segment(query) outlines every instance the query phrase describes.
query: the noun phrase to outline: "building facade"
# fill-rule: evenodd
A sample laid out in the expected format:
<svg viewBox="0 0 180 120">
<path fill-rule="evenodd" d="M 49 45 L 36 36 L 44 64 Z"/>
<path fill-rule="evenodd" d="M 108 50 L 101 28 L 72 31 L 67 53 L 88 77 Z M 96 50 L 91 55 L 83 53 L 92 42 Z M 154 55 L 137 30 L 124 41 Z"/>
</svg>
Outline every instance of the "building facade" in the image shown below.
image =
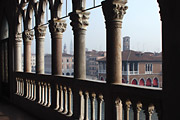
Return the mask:
<svg viewBox="0 0 180 120">
<path fill-rule="evenodd" d="M 97 79 L 98 77 L 98 61 L 97 60 L 102 58 L 106 56 L 106 52 L 102 51 L 99 51 L 94 50 L 90 51 L 86 51 L 86 74 L 87 78 L 93 79 Z"/>
<path fill-rule="evenodd" d="M 145 52 L 145 53 L 129 50 L 127 50 L 122 52 L 122 82 L 125 83 L 137 85 L 145 86 L 162 87 L 162 60 L 161 53 L 155 53 Z M 106 80 L 106 59 L 105 57 L 103 58 L 98 60 L 99 65 L 98 78 L 98 79 L 102 80 Z"/>
<path fill-rule="evenodd" d="M 62 56 L 62 75 L 73 76 L 74 74 L 74 60 L 73 55 L 67 54 L 68 53 L 63 53 Z M 51 74 L 52 73 L 51 68 L 52 65 L 51 64 L 52 62 L 51 61 L 52 57 L 51 54 L 46 54 L 45 57 L 45 73 L 47 74 Z"/>
</svg>

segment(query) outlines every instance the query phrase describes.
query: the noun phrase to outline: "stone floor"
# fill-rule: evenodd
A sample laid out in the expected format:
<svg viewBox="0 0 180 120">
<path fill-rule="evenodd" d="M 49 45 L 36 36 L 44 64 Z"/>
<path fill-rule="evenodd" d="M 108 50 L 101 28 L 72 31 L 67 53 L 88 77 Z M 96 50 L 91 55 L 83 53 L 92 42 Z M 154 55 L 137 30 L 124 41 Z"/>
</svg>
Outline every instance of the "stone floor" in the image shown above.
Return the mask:
<svg viewBox="0 0 180 120">
<path fill-rule="evenodd" d="M 0 101 L 0 120 L 40 120 L 32 116 L 20 109 L 19 109 L 16 107 L 12 105 L 7 102 L 3 101 Z"/>
</svg>

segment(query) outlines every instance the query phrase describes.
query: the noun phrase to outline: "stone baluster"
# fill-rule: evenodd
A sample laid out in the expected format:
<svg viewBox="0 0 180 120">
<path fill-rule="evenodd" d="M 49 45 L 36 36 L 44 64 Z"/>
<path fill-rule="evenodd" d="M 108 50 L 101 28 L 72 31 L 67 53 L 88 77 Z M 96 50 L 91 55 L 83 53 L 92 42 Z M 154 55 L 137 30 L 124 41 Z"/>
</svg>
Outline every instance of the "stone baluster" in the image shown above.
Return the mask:
<svg viewBox="0 0 180 120">
<path fill-rule="evenodd" d="M 34 92 L 33 101 L 37 100 L 36 99 L 36 84 L 34 80 L 33 82 L 33 90 Z"/>
<path fill-rule="evenodd" d="M 68 110 L 67 109 L 67 87 L 64 87 L 64 109 L 63 114 L 67 114 Z"/>
<path fill-rule="evenodd" d="M 95 104 L 96 94 L 94 93 L 92 93 L 91 104 L 91 119 L 94 120 L 95 120 Z"/>
<path fill-rule="evenodd" d="M 142 103 L 139 102 L 139 104 L 138 102 L 136 107 L 137 107 L 136 111 L 137 109 L 137 120 L 140 120 L 140 115 L 139 117 L 140 112 L 142 109 Z"/>
<path fill-rule="evenodd" d="M 79 120 L 84 120 L 84 96 L 82 91 L 79 91 L 80 99 L 80 107 L 79 105 L 80 109 L 80 113 Z"/>
<path fill-rule="evenodd" d="M 29 92 L 28 80 L 26 78 L 26 97 L 24 98 L 28 98 L 29 94 L 28 96 Z"/>
<path fill-rule="evenodd" d="M 88 115 L 89 108 L 88 105 L 89 98 L 89 94 L 86 90 L 85 95 L 85 107 L 86 109 L 85 120 L 89 120 Z"/>
<path fill-rule="evenodd" d="M 66 25 L 65 20 L 62 20 L 58 21 L 58 20 L 54 18 L 55 19 L 51 20 L 49 26 L 51 34 L 52 42 L 52 75 L 62 75 L 62 44 L 63 32 L 65 31 L 67 24 Z"/>
<path fill-rule="evenodd" d="M 148 115 L 148 120 L 151 120 L 152 115 L 154 111 L 154 105 L 149 105 L 148 107 L 148 111 L 149 117 Z"/>
<path fill-rule="evenodd" d="M 27 72 L 25 73 L 31 72 L 31 46 L 34 35 L 34 32 L 29 30 L 25 30 L 23 33 L 24 47 L 24 72 Z"/>
<path fill-rule="evenodd" d="M 45 92 L 44 93 L 45 89 L 44 91 L 45 87 L 44 89 L 44 84 L 45 83 L 41 82 L 42 92 L 41 100 L 42 98 L 42 100 L 40 104 L 43 104 L 44 103 L 44 99 L 45 95 L 44 96 Z"/>
<path fill-rule="evenodd" d="M 63 103 L 63 89 L 61 85 L 60 87 L 60 108 L 58 112 L 62 112 L 64 110 Z"/>
<path fill-rule="evenodd" d="M 21 79 L 22 83 L 22 96 L 24 96 L 24 81 L 25 80 Z"/>
<path fill-rule="evenodd" d="M 46 28 L 48 27 L 41 25 L 39 25 L 35 27 L 35 31 L 36 43 L 36 73 L 39 74 L 44 74 L 44 41 L 46 33 Z"/>
<path fill-rule="evenodd" d="M 42 100 L 42 96 L 41 98 L 42 94 L 42 89 L 41 84 L 42 83 L 38 82 L 39 88 L 39 99 L 38 103 L 40 104 Z"/>
<path fill-rule="evenodd" d="M 122 100 L 121 102 L 120 98 L 117 98 L 115 102 L 116 112 L 116 120 L 122 120 Z"/>
<path fill-rule="evenodd" d="M 55 110 L 58 110 L 59 108 L 59 101 L 60 95 L 59 97 L 60 92 L 59 94 L 59 88 L 57 83 L 56 85 L 56 106 Z"/>
<path fill-rule="evenodd" d="M 33 81 L 31 79 L 30 84 L 31 90 L 31 94 L 30 99 L 32 100 L 34 96 L 34 90 Z"/>
<path fill-rule="evenodd" d="M 16 94 L 19 94 L 19 82 L 18 84 L 19 81 L 17 77 L 16 80 Z"/>
<path fill-rule="evenodd" d="M 50 107 L 51 105 L 51 86 L 49 82 L 48 85 L 48 103 L 47 107 Z"/>
<path fill-rule="evenodd" d="M 127 1 L 125 0 L 115 0 L 109 1 L 111 0 L 107 0 L 102 2 L 102 7 L 105 18 L 106 30 L 107 49 L 107 83 L 122 83 L 122 64 L 121 45 L 121 35 L 122 21 L 124 14 L 125 14 L 128 7 L 126 6 L 125 5 Z"/>
<path fill-rule="evenodd" d="M 126 103 L 126 113 L 127 115 L 126 120 L 129 120 L 129 114 L 131 105 L 131 101 L 129 100 L 127 100 Z"/>
<path fill-rule="evenodd" d="M 85 79 L 86 77 L 86 58 L 85 47 L 85 43 L 86 27 L 87 27 L 89 23 L 88 24 L 89 14 L 91 13 L 87 12 L 83 12 L 80 10 L 76 10 L 68 15 L 70 15 L 71 23 L 69 24 L 71 24 L 74 35 L 74 60 L 75 58 L 74 65 L 74 78 L 78 78 Z"/>
<path fill-rule="evenodd" d="M 48 99 L 47 101 L 48 97 L 48 90 L 47 83 L 44 83 L 45 93 L 44 100 L 45 98 L 43 106 L 44 105 L 45 107 L 48 103 Z"/>
<path fill-rule="evenodd" d="M 70 87 L 68 90 L 68 116 L 72 116 L 73 112 L 72 111 L 72 91 Z"/>
<path fill-rule="evenodd" d="M 98 104 L 98 120 L 102 120 L 102 104 L 104 100 L 103 99 L 103 95 L 101 94 L 99 95 Z"/>
</svg>

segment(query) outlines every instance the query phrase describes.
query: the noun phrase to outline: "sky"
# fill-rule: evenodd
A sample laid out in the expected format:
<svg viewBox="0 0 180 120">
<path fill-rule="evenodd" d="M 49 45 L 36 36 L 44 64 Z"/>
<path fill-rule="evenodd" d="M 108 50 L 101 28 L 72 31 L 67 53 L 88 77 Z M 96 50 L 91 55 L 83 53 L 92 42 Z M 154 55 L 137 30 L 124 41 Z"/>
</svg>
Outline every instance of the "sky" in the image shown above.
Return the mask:
<svg viewBox="0 0 180 120">
<path fill-rule="evenodd" d="M 122 29 L 122 38 L 126 36 L 130 36 L 130 49 L 145 52 L 145 51 L 156 52 L 161 52 L 162 47 L 161 38 L 161 24 L 158 4 L 156 0 L 128 0 L 127 7 L 128 5 L 128 11 L 127 9 L 125 16 L 124 14 Z M 98 6 L 98 8 L 88 11 L 89 13 L 90 11 L 89 26 L 87 27 L 86 38 L 86 48 L 88 48 L 88 50 L 98 50 L 105 51 L 106 49 L 106 37 L 105 20 L 102 12 L 102 8 Z M 71 25 L 70 27 L 70 22 L 69 17 L 66 18 L 67 26 L 66 30 L 63 34 L 63 42 L 62 40 L 63 45 L 63 47 L 65 43 L 69 54 L 70 50 L 70 46 L 71 40 L 73 43 L 73 33 Z M 50 35 L 49 30 L 48 28 L 45 40 L 45 54 L 50 53 L 51 53 L 51 39 Z M 86 7 L 87 8 L 92 7 L 93 5 L 93 0 L 87 0 Z M 70 0 L 68 0 L 68 7 L 67 9 L 69 13 L 71 10 L 71 5 Z M 32 52 L 35 53 L 35 39 L 32 44 Z M 96 0 L 96 5 L 98 5 L 102 2 L 100 0 Z M 64 4 L 63 12 L 62 16 L 66 15 Z M 49 19 L 51 18 L 48 15 Z"/>
</svg>

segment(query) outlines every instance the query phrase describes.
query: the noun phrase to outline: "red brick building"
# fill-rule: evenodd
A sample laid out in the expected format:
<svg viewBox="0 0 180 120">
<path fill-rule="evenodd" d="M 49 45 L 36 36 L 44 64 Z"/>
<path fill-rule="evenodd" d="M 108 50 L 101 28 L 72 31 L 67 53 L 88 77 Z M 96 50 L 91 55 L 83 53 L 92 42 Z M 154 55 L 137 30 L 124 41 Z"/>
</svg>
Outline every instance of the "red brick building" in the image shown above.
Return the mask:
<svg viewBox="0 0 180 120">
<path fill-rule="evenodd" d="M 122 52 L 122 82 L 136 85 L 147 86 L 158 87 L 162 87 L 162 58 L 161 53 L 157 53 L 145 52 L 144 53 L 131 50 L 127 50 Z M 100 80 L 106 80 L 106 59 L 105 57 L 103 58 L 98 60 L 99 64 L 99 67 L 98 76 Z"/>
</svg>

